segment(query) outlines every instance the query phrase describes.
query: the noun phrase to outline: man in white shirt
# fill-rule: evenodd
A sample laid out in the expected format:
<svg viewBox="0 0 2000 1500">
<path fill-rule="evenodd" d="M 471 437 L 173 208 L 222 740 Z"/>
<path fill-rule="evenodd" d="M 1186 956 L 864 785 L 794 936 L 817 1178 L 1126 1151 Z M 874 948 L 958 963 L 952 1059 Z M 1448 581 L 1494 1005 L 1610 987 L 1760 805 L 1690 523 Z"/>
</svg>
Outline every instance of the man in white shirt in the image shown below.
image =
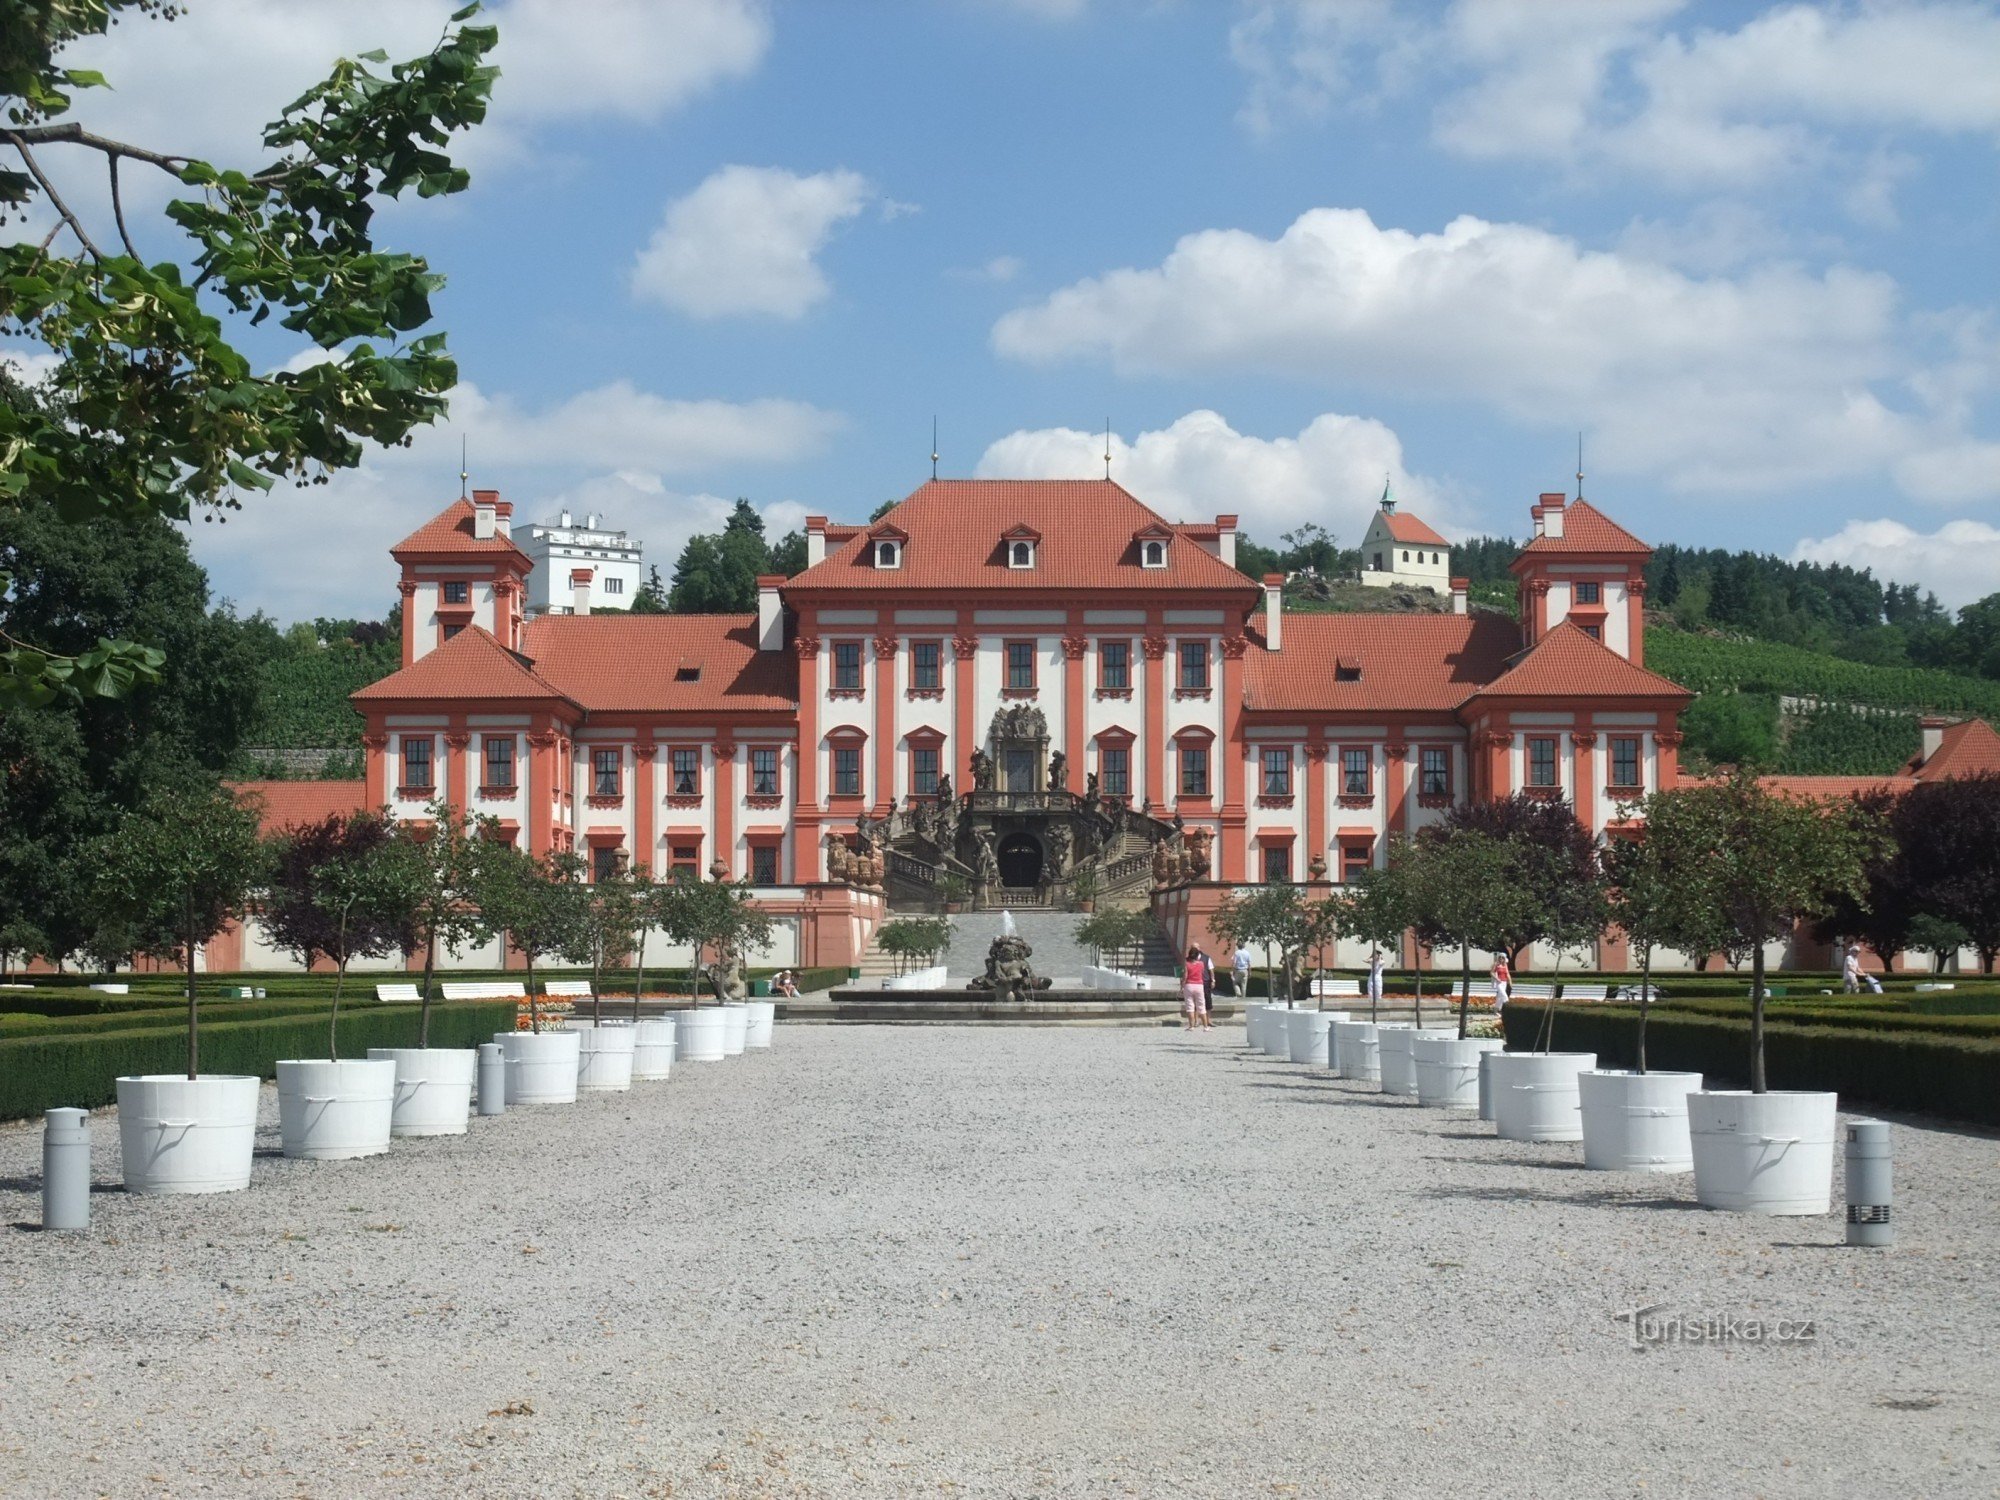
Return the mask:
<svg viewBox="0 0 2000 1500">
<path fill-rule="evenodd" d="M 1232 975 L 1235 995 L 1239 997 L 1247 997 L 1249 974 L 1254 960 L 1246 944 L 1239 942 L 1232 955 Z"/>
<path fill-rule="evenodd" d="M 1386 956 L 1379 947 L 1373 947 L 1371 953 L 1367 983 L 1368 997 L 1372 1007 L 1379 1008 L 1383 995 L 1384 972 L 1386 967 Z"/>
<path fill-rule="evenodd" d="M 1861 992 L 1861 957 L 1858 944 L 1849 946 L 1846 952 L 1843 968 L 1843 992 L 1852 994 Z"/>
</svg>

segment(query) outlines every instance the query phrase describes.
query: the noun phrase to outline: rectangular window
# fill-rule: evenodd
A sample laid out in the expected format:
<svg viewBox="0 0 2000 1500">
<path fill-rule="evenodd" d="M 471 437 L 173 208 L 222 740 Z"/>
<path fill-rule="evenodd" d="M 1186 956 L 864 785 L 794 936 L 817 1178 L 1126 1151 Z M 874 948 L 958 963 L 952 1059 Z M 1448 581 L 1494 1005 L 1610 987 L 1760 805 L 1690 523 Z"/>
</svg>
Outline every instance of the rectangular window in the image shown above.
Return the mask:
<svg viewBox="0 0 2000 1500">
<path fill-rule="evenodd" d="M 1262 779 L 1262 796 L 1280 798 L 1292 796 L 1292 760 L 1289 748 L 1267 747 L 1261 751 Z"/>
<path fill-rule="evenodd" d="M 913 643 L 911 657 L 912 665 L 911 688 L 918 690 L 938 690 L 942 688 L 941 644 L 935 641 L 919 641 Z"/>
<path fill-rule="evenodd" d="M 1179 689 L 1186 691 L 1206 691 L 1209 687 L 1209 663 L 1208 642 L 1201 640 L 1183 640 L 1178 643 L 1179 677 Z"/>
<path fill-rule="evenodd" d="M 428 737 L 405 737 L 401 741 L 403 764 L 402 786 L 414 789 L 430 789 L 433 784 L 432 759 L 434 742 Z"/>
<path fill-rule="evenodd" d="M 1365 843 L 1356 843 L 1341 846 L 1341 882 L 1348 885 L 1356 881 L 1363 872 L 1372 866 L 1371 846 Z"/>
<path fill-rule="evenodd" d="M 615 878 L 618 872 L 621 852 L 616 846 L 596 846 L 592 848 L 591 869 L 593 883 L 602 883 Z"/>
<path fill-rule="evenodd" d="M 1598 605 L 1602 603 L 1601 584 L 1596 582 L 1579 582 L 1574 585 L 1576 604 L 1592 606 Z"/>
<path fill-rule="evenodd" d="M 1263 878 L 1266 883 L 1288 883 L 1291 879 L 1290 867 L 1291 849 L 1289 844 L 1264 845 L 1263 853 L 1264 873 Z"/>
<path fill-rule="evenodd" d="M 1420 794 L 1427 796 L 1440 796 L 1449 795 L 1451 788 L 1450 763 L 1450 751 L 1446 748 L 1423 747 L 1420 751 Z"/>
<path fill-rule="evenodd" d="M 482 736 L 485 767 L 484 786 L 496 789 L 512 788 L 515 783 L 515 740 L 511 737 Z"/>
<path fill-rule="evenodd" d="M 1611 740 L 1611 785 L 1622 788 L 1637 788 L 1641 785 L 1640 770 L 1640 740 L 1635 737 L 1616 737 Z"/>
<path fill-rule="evenodd" d="M 758 796 L 774 796 L 779 794 L 778 772 L 779 752 L 775 746 L 753 746 L 750 751 L 751 793 Z"/>
<path fill-rule="evenodd" d="M 676 844 L 670 846 L 669 878 L 680 881 L 696 881 L 700 880 L 699 861 L 699 846 L 691 844 Z"/>
<path fill-rule="evenodd" d="M 469 583 L 462 581 L 447 581 L 442 586 L 442 602 L 447 605 L 466 605 L 469 601 Z"/>
<path fill-rule="evenodd" d="M 861 749 L 857 746 L 839 746 L 833 750 L 833 794 L 844 796 L 860 796 L 862 791 L 861 772 Z"/>
<path fill-rule="evenodd" d="M 624 579 L 610 575 L 603 580 L 604 587 L 607 594 L 618 595 L 624 593 Z"/>
<path fill-rule="evenodd" d="M 1005 785 L 1004 789 L 1011 792 L 1029 792 L 1039 790 L 1037 783 L 1037 758 L 1031 751 L 1020 748 L 1008 748 L 1005 752 L 1003 769 Z"/>
<path fill-rule="evenodd" d="M 700 749 L 691 747 L 676 747 L 671 752 L 671 780 L 672 794 L 678 796 L 698 796 L 700 792 Z"/>
<path fill-rule="evenodd" d="M 1005 687 L 1011 691 L 1033 690 L 1036 685 L 1036 653 L 1034 643 L 1011 641 L 1005 644 L 1006 666 Z"/>
<path fill-rule="evenodd" d="M 602 797 L 615 797 L 621 794 L 621 774 L 622 752 L 615 748 L 598 748 L 591 751 L 592 775 L 592 795 Z"/>
<path fill-rule="evenodd" d="M 450 623 L 445 628 L 443 634 L 445 640 L 451 640 L 461 633 L 464 627 L 458 623 Z"/>
<path fill-rule="evenodd" d="M 1557 768 L 1557 741 L 1553 738 L 1536 737 L 1528 740 L 1528 786 L 1538 788 L 1556 787 L 1558 783 Z"/>
<path fill-rule="evenodd" d="M 836 691 L 860 691 L 862 687 L 861 644 L 855 641 L 835 642 L 833 649 L 834 667 L 833 686 Z"/>
<path fill-rule="evenodd" d="M 777 844 L 755 844 L 750 847 L 751 863 L 751 884 L 765 888 L 779 883 L 778 867 L 780 850 Z"/>
<path fill-rule="evenodd" d="M 1100 778 L 1100 791 L 1104 796 L 1130 796 L 1130 750 L 1123 746 L 1101 748 L 1099 754 Z"/>
<path fill-rule="evenodd" d="M 1372 753 L 1367 748 L 1356 747 L 1341 749 L 1341 796 L 1372 796 Z"/>
<path fill-rule="evenodd" d="M 911 784 L 913 793 L 919 796 L 934 796 L 938 791 L 940 751 L 934 746 L 916 746 L 911 749 Z"/>
<path fill-rule="evenodd" d="M 1192 798 L 1206 798 L 1209 794 L 1209 751 L 1205 745 L 1182 745 L 1179 754 L 1180 775 L 1179 780 L 1180 796 Z"/>
<path fill-rule="evenodd" d="M 1129 691 L 1131 687 L 1130 660 L 1130 643 L 1125 641 L 1104 641 L 1099 646 L 1099 687 L 1106 690 Z"/>
</svg>

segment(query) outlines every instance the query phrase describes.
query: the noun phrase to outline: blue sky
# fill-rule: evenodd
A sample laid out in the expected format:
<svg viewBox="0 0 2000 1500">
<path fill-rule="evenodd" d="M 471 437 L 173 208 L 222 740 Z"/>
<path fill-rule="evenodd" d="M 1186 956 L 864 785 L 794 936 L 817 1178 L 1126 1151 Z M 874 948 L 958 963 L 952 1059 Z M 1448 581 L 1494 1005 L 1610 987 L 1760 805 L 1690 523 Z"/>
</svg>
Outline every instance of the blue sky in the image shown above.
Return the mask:
<svg viewBox="0 0 2000 1500">
<path fill-rule="evenodd" d="M 386 610 L 394 583 L 384 548 L 455 494 L 461 436 L 477 483 L 501 488 L 527 514 L 595 508 L 642 537 L 662 567 L 737 494 L 765 508 L 775 533 L 811 510 L 855 518 L 925 478 L 934 415 L 947 475 L 1098 473 L 1108 418 L 1117 478 L 1178 519 L 1235 510 L 1260 540 L 1312 519 L 1352 543 L 1389 472 L 1404 503 L 1451 532 L 1520 532 L 1536 492 L 1569 486 L 1582 431 L 1590 496 L 1645 537 L 1869 564 L 1961 603 L 2000 587 L 1996 146 L 2000 122 L 2000 6 L 1684 5 L 1667 0 L 1492 0 L 1425 6 L 1153 0 L 964 0 L 879 4 L 516 0 L 491 7 L 505 40 L 493 122 L 465 143 L 476 184 L 462 199 L 395 210 L 384 237 L 426 253 L 451 281 L 438 305 L 465 380 L 450 424 L 322 489 L 255 501 L 243 516 L 193 532 L 219 593 L 286 618 Z M 199 0 L 182 23 L 130 23 L 91 57 L 119 85 L 108 122 L 221 157 L 245 157 L 255 122 L 344 48 L 418 49 L 448 9 L 424 0 L 293 4 Z"/>
</svg>

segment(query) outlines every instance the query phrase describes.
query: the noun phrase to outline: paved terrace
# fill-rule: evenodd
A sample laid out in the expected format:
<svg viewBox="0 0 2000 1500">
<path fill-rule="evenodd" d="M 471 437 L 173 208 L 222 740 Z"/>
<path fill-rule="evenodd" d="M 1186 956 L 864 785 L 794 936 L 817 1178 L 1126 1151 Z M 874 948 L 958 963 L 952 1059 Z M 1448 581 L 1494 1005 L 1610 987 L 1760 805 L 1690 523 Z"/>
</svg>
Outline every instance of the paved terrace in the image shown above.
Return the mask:
<svg viewBox="0 0 2000 1500">
<path fill-rule="evenodd" d="M 595 1496 L 1912 1495 L 1995 1492 L 2000 1306 L 1992 1294 L 2000 1147 L 1989 1137 L 1908 1124 L 1897 1131 L 1902 1246 L 1891 1254 L 1842 1250 L 1838 1219 L 1770 1222 L 1694 1210 L 1688 1181 L 1584 1173 L 1578 1148 L 1507 1145 L 1474 1124 L 1242 1052 L 1239 1031 L 780 1027 L 776 1051 L 567 1107 L 474 1122 L 470 1137 L 400 1144 L 387 1160 L 311 1165 L 276 1158 L 274 1098 L 253 1189 L 227 1198 L 151 1201 L 101 1193 L 87 1238 L 35 1234 L 39 1128 L 0 1127 L 0 1495 L 356 1495 Z M 1631 1350 L 1614 1310 L 1653 1302 L 1687 1315 L 1812 1319 L 1815 1342 Z M 99 1178 L 115 1180 L 114 1121 L 98 1118 Z"/>
</svg>

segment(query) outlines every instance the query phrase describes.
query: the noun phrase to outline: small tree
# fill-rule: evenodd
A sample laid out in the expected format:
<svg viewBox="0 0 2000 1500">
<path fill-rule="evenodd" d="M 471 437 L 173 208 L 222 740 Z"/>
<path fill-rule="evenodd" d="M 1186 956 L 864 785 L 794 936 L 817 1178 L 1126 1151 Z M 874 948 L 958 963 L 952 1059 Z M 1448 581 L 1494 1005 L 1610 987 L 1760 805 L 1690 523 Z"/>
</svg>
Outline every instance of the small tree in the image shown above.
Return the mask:
<svg viewBox="0 0 2000 1500">
<path fill-rule="evenodd" d="M 240 915 L 261 874 L 257 814 L 219 786 L 210 784 L 155 792 L 98 846 L 97 892 L 106 916 L 128 922 L 139 951 L 180 960 L 186 977 L 188 1078 L 197 1078 L 199 1064 L 196 950 Z"/>
<path fill-rule="evenodd" d="M 1338 897 L 1343 908 L 1342 927 L 1348 935 L 1379 949 L 1400 955 L 1405 935 L 1415 926 L 1408 879 L 1404 878 L 1409 846 L 1403 842 L 1391 847 L 1388 868 L 1364 870 Z M 1417 1015 L 1421 1022 L 1421 972 L 1416 979 Z M 1371 997 L 1371 1021 L 1379 1021 L 1379 1004 Z"/>
<path fill-rule="evenodd" d="M 1318 899 L 1305 901 L 1305 943 L 1315 954 L 1314 973 L 1323 975 L 1327 948 L 1336 942 L 1345 927 L 1348 907 L 1336 892 Z M 1322 996 L 1317 1008 L 1326 1009 Z"/>
<path fill-rule="evenodd" d="M 907 973 L 917 959 L 933 960 L 950 942 L 954 925 L 946 918 L 908 917 L 885 922 L 876 932 L 876 943 L 879 950 L 896 958 L 898 974 Z"/>
<path fill-rule="evenodd" d="M 632 1010 L 632 1021 L 640 1020 L 647 942 L 652 928 L 661 924 L 658 900 L 661 889 L 647 869 L 637 868 L 627 877 L 632 913 L 635 969 Z"/>
<path fill-rule="evenodd" d="M 1720 936 L 1723 951 L 1734 959 L 1749 956 L 1752 979 L 1750 1083 L 1753 1092 L 1767 1092 L 1764 1044 L 1766 1003 L 1765 943 L 1789 937 L 1799 923 L 1818 920 L 1841 895 L 1856 896 L 1865 888 L 1867 862 L 1887 835 L 1861 818 L 1842 815 L 1819 802 L 1787 799 L 1765 789 L 1751 773 L 1739 771 L 1728 779 L 1656 794 L 1649 804 L 1648 838 L 1662 839 L 1677 858 L 1694 912 Z"/>
<path fill-rule="evenodd" d="M 1982 971 L 1991 973 L 2000 954 L 2000 774 L 1989 773 L 1922 783 L 1908 790 L 1894 809 L 1893 826 L 1916 908 L 1960 925 L 1979 956 Z"/>
<path fill-rule="evenodd" d="M 1448 943 L 1459 949 L 1461 976 L 1458 1016 L 1460 1039 L 1468 1035 L 1472 948 L 1504 950 L 1509 936 L 1529 926 L 1536 896 L 1520 871 L 1527 853 L 1515 840 L 1471 827 L 1437 827 L 1416 840 L 1402 863 L 1401 875 L 1407 884 L 1417 932 L 1431 944 Z"/>
<path fill-rule="evenodd" d="M 408 949 L 408 934 L 397 930 L 394 918 L 407 904 L 402 888 L 404 865 L 384 842 L 357 856 L 335 858 L 314 871 L 313 903 L 332 925 L 331 947 L 327 950 L 336 965 L 336 979 L 329 1020 L 329 1061 L 338 1060 L 337 1029 L 345 975 L 353 958 Z"/>
<path fill-rule="evenodd" d="M 492 820 L 461 817 L 441 798 L 427 806 L 428 825 L 398 823 L 389 851 L 395 878 L 390 888 L 398 904 L 397 921 L 408 937 L 407 953 L 421 947 L 423 958 L 418 1046 L 427 1046 L 438 949 L 490 941 L 499 931 L 484 915 L 476 896 L 479 860 L 506 846 L 490 841 L 495 826 Z"/>
<path fill-rule="evenodd" d="M 591 969 L 592 1013 L 594 1023 L 602 1020 L 601 984 L 606 958 L 623 954 L 632 944 L 634 931 L 639 924 L 640 912 L 634 880 L 622 858 L 610 874 L 585 887 L 580 906 L 584 940 Z"/>
<path fill-rule="evenodd" d="M 1516 966 L 1522 953 L 1535 942 L 1547 939 L 1561 947 L 1574 947 L 1601 932 L 1605 919 L 1594 839 L 1566 802 L 1547 800 L 1522 792 L 1500 800 L 1471 802 L 1454 807 L 1441 823 L 1425 831 L 1419 838 L 1433 838 L 1460 831 L 1476 832 L 1517 847 L 1513 878 L 1533 899 L 1516 906 L 1505 929 L 1495 933 L 1491 949 L 1504 952 Z"/>
<path fill-rule="evenodd" d="M 769 946 L 774 928 L 769 916 L 753 903 L 753 888 L 747 883 L 693 881 L 682 886 L 683 900 L 678 913 L 682 935 L 694 947 L 694 964 L 698 973 L 703 950 L 712 950 L 716 958 L 715 988 L 718 1000 L 726 999 L 722 975 L 733 963 Z M 698 1005 L 698 986 L 693 1001 Z"/>
<path fill-rule="evenodd" d="M 1908 929 L 1908 947 L 1931 956 L 1933 973 L 1942 972 L 1945 959 L 1956 954 L 1968 944 L 1969 938 L 1965 928 L 1950 919 L 1928 913 L 1923 913 L 1911 918 Z"/>
<path fill-rule="evenodd" d="M 1298 958 L 1312 942 L 1312 924 L 1299 888 L 1287 882 L 1262 885 L 1246 896 L 1240 891 L 1231 891 L 1210 921 L 1212 926 L 1233 944 L 1256 944 L 1264 947 L 1268 998 L 1274 998 L 1279 993 L 1271 957 L 1274 950 L 1280 955 L 1280 966 L 1287 977 L 1285 996 L 1288 1008 L 1295 998 L 1291 981 Z"/>
<path fill-rule="evenodd" d="M 1721 950 L 1727 942 L 1715 908 L 1700 900 L 1697 867 L 1704 852 L 1676 845 L 1677 824 L 1671 817 L 1657 827 L 1652 820 L 1652 801 L 1664 794 L 1656 793 L 1647 802 L 1644 832 L 1638 838 L 1614 838 L 1601 856 L 1608 886 L 1609 912 L 1641 959 L 1640 1018 L 1637 1030 L 1635 1072 L 1647 1072 L 1647 1031 L 1652 999 L 1651 969 L 1654 950 L 1662 945 L 1697 955 Z"/>
<path fill-rule="evenodd" d="M 329 1059 L 337 1058 L 337 1021 L 346 972 L 353 958 L 378 956 L 413 946 L 401 860 L 388 852 L 393 839 L 389 825 L 374 815 L 334 813 L 314 823 L 295 825 L 270 840 L 267 856 L 269 875 L 261 917 L 267 932 L 278 945 L 298 954 L 307 970 L 319 956 L 335 963 L 336 978 L 330 1023 Z"/>
<path fill-rule="evenodd" d="M 576 882 L 582 862 L 573 854 L 557 853 L 540 861 L 509 845 L 492 845 L 482 852 L 475 878 L 476 899 L 487 920 L 525 958 L 531 1031 L 541 1032 L 541 1007 L 535 979 L 535 962 L 546 954 L 572 954 L 584 946 L 583 887 Z"/>
<path fill-rule="evenodd" d="M 1111 907 L 1093 913 L 1079 922 L 1074 931 L 1075 941 L 1091 947 L 1100 961 L 1110 954 L 1114 968 L 1127 949 L 1134 947 L 1143 941 L 1152 921 L 1150 914 L 1134 909 Z"/>
</svg>

